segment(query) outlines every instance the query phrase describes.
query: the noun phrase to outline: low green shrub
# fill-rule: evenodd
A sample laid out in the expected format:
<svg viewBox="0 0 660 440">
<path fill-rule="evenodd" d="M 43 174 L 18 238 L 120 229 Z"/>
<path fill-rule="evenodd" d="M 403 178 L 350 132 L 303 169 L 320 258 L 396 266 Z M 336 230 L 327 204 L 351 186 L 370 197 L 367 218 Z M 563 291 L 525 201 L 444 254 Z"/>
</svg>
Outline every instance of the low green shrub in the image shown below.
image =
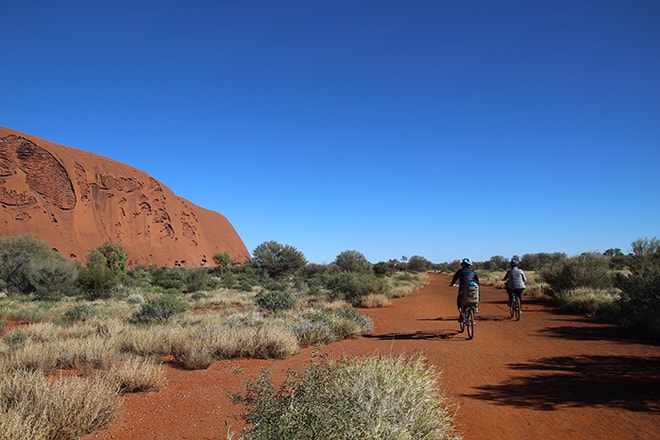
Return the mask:
<svg viewBox="0 0 660 440">
<path fill-rule="evenodd" d="M 261 309 L 273 312 L 292 309 L 296 306 L 296 300 L 289 291 L 274 290 L 272 291 L 267 291 L 259 293 L 255 297 L 255 302 Z"/>
<path fill-rule="evenodd" d="M 344 299 L 355 306 L 360 305 L 363 296 L 370 294 L 388 294 L 389 288 L 387 281 L 383 278 L 377 276 L 373 273 L 358 272 L 341 272 L 339 273 L 326 275 L 325 279 L 326 287 L 331 291 L 330 295 L 331 299 Z"/>
<path fill-rule="evenodd" d="M 84 321 L 95 316 L 96 315 L 96 311 L 91 305 L 87 304 L 77 304 L 70 307 L 64 311 L 64 316 L 66 320 L 73 321 Z"/>
<path fill-rule="evenodd" d="M 172 295 L 166 294 L 157 296 L 148 299 L 136 309 L 132 316 L 132 320 L 139 322 L 150 322 L 157 321 L 166 322 L 173 316 L 186 311 L 188 307 L 185 302 Z"/>
</svg>

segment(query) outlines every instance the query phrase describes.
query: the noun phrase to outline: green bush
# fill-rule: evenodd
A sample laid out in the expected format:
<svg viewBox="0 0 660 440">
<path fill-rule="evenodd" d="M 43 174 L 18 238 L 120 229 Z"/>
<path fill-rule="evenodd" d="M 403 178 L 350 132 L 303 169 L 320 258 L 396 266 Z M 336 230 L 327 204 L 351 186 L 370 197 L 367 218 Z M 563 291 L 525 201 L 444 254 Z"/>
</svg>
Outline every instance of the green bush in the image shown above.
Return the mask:
<svg viewBox="0 0 660 440">
<path fill-rule="evenodd" d="M 276 391 L 266 370 L 257 380 L 246 383 L 246 394 L 233 396 L 233 402 L 247 406 L 248 412 L 242 416 L 248 424 L 241 438 L 248 440 L 313 439 L 336 440 L 354 439 L 369 440 L 418 439 L 423 440 L 460 439 L 453 426 L 453 412 L 446 397 L 440 394 L 436 370 L 419 358 L 412 359 L 377 357 L 347 359 L 336 361 L 327 358 L 313 364 L 302 373 L 290 372 L 287 380 Z"/>
<path fill-rule="evenodd" d="M 151 282 L 152 286 L 159 287 L 167 291 L 174 291 L 183 292 L 186 287 L 186 274 L 184 269 L 179 267 L 169 268 L 156 268 L 152 273 L 152 277 Z"/>
<path fill-rule="evenodd" d="M 597 253 L 584 253 L 578 256 L 557 261 L 546 266 L 540 273 L 542 280 L 546 282 L 554 293 L 574 291 L 579 288 L 604 289 L 609 289 L 613 286 L 612 276 L 609 270 L 609 258 Z"/>
<path fill-rule="evenodd" d="M 2 286 L 7 289 L 8 293 L 35 294 L 37 299 L 50 300 L 72 295 L 76 293 L 76 280 L 79 274 L 74 264 L 50 248 L 46 242 L 37 239 L 30 235 L 25 235 L 17 237 L 0 237 L 0 278 Z"/>
<path fill-rule="evenodd" d="M 115 291 L 121 282 L 127 277 L 126 268 L 126 263 L 128 256 L 119 245 L 115 245 L 111 243 L 106 243 L 90 251 L 86 258 L 86 267 L 79 269 L 78 280 L 78 284 L 83 292 L 85 292 L 91 299 L 104 298 L 109 298 Z"/>
<path fill-rule="evenodd" d="M 302 252 L 298 251 L 295 247 L 288 245 L 283 245 L 275 241 L 269 241 L 263 243 L 253 250 L 253 254 L 252 265 L 265 273 L 272 278 L 282 278 L 291 275 L 304 266 L 307 262 Z"/>
<path fill-rule="evenodd" d="M 168 294 L 164 294 L 159 296 L 150 298 L 148 299 L 136 309 L 132 316 L 133 320 L 139 322 L 148 322 L 157 321 L 166 322 L 174 315 L 185 312 L 188 309 L 186 303 L 174 296 Z"/>
<path fill-rule="evenodd" d="M 211 278 L 208 272 L 205 268 L 194 268 L 192 269 L 188 269 L 185 278 L 185 291 L 189 293 L 201 291 L 206 290 L 211 282 Z"/>
<path fill-rule="evenodd" d="M 388 276 L 394 272 L 394 269 L 388 264 L 384 262 L 379 262 L 374 265 L 372 269 L 375 275 L 382 277 Z"/>
<path fill-rule="evenodd" d="M 342 271 L 353 272 L 364 272 L 371 271 L 371 264 L 362 253 L 354 250 L 348 250 L 340 253 L 336 258 L 335 263 Z"/>
<path fill-rule="evenodd" d="M 296 300 L 288 291 L 275 290 L 273 291 L 268 291 L 262 292 L 256 295 L 255 300 L 256 305 L 265 310 L 272 312 L 277 312 L 277 311 L 293 309 L 296 305 Z"/>
<path fill-rule="evenodd" d="M 360 305 L 363 297 L 369 294 L 387 294 L 389 290 L 386 280 L 377 276 L 373 273 L 342 272 L 340 273 L 326 275 L 325 280 L 326 286 L 331 292 L 330 296 L 334 299 L 344 299 L 355 306 Z"/>
<path fill-rule="evenodd" d="M 653 239 L 640 239 L 632 243 L 633 254 L 628 259 L 629 275 L 618 274 L 615 279 L 615 285 L 622 291 L 621 298 L 623 313 L 623 325 L 641 329 L 652 339 L 660 340 L 660 242 L 654 237 Z"/>
<path fill-rule="evenodd" d="M 84 321 L 95 316 L 96 311 L 91 305 L 87 304 L 78 304 L 68 308 L 64 313 L 64 317 L 68 320 L 73 321 Z"/>
</svg>

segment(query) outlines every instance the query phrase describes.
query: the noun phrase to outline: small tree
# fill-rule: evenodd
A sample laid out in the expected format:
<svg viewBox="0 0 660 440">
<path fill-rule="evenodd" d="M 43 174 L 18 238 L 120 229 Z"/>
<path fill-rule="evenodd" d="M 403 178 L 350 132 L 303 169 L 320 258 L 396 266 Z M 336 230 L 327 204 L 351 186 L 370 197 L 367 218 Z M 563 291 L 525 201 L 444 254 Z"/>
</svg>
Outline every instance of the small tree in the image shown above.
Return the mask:
<svg viewBox="0 0 660 440">
<path fill-rule="evenodd" d="M 410 258 L 408 264 L 408 270 L 412 272 L 423 272 L 428 270 L 431 266 L 431 262 L 424 257 L 415 255 Z"/>
<path fill-rule="evenodd" d="M 365 272 L 371 270 L 371 265 L 363 254 L 355 250 L 346 250 L 337 255 L 335 263 L 341 270 L 348 272 Z"/>
<path fill-rule="evenodd" d="M 110 243 L 106 243 L 94 249 L 87 255 L 85 268 L 80 268 L 78 282 L 81 288 L 92 298 L 108 298 L 126 275 L 126 265 L 128 254 L 124 252 L 121 246 Z"/>
<path fill-rule="evenodd" d="M 228 266 L 232 263 L 232 259 L 230 255 L 226 253 L 216 253 L 213 257 L 213 262 L 214 260 L 215 264 L 221 268 L 221 274 L 225 273 L 224 272 L 224 268 Z"/>
<path fill-rule="evenodd" d="M 288 245 L 283 245 L 275 241 L 269 241 L 263 243 L 254 249 L 252 262 L 255 267 L 260 269 L 273 278 L 279 278 L 291 275 L 297 270 L 305 266 L 307 262 L 302 252 L 298 251 L 295 247 Z"/>
</svg>

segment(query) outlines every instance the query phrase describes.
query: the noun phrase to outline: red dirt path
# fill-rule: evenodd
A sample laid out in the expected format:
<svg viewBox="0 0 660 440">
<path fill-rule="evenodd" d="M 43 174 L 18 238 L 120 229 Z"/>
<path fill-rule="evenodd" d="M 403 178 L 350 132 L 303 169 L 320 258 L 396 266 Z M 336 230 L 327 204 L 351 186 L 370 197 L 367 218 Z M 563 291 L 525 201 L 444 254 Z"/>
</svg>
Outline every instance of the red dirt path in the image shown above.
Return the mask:
<svg viewBox="0 0 660 440">
<path fill-rule="evenodd" d="M 457 423 L 466 440 L 497 439 L 660 439 L 660 348 L 628 336 L 620 329 L 577 316 L 562 314 L 540 301 L 526 301 L 520 323 L 509 320 L 504 291 L 486 287 L 482 288 L 482 301 L 473 340 L 468 341 L 465 334 L 458 334 L 455 307 L 455 289 L 448 286 L 449 277 L 430 273 L 430 284 L 412 296 L 394 300 L 390 308 L 361 310 L 375 322 L 372 335 L 323 346 L 320 352 L 334 357 L 376 354 L 421 354 L 444 373 L 440 381 L 458 406 Z M 235 432 L 240 430 L 239 408 L 231 404 L 227 394 L 243 392 L 245 380 L 256 377 L 263 367 L 270 367 L 275 379 L 282 378 L 287 370 L 300 368 L 312 360 L 309 347 L 295 357 L 285 360 L 239 360 L 219 361 L 204 371 L 185 371 L 167 368 L 168 384 L 158 392 L 126 396 L 123 412 L 105 429 L 87 436 L 85 440 L 98 439 L 226 439 L 228 426 Z"/>
</svg>

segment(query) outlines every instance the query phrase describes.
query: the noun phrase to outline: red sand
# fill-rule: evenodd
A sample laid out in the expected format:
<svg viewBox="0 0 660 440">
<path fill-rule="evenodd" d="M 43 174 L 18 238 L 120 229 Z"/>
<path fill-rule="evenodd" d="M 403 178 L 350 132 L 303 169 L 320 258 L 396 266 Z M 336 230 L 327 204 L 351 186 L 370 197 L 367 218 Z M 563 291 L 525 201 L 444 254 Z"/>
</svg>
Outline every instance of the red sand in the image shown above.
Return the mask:
<svg viewBox="0 0 660 440">
<path fill-rule="evenodd" d="M 455 289 L 448 286 L 449 277 L 431 273 L 429 285 L 409 297 L 394 300 L 390 308 L 361 310 L 373 320 L 375 327 L 371 335 L 324 346 L 320 352 L 334 357 L 379 354 L 421 354 L 443 372 L 440 382 L 457 406 L 457 423 L 466 440 L 497 439 L 608 439 L 660 439 L 660 348 L 631 337 L 617 327 L 594 322 L 587 318 L 559 313 L 543 302 L 530 300 L 525 303 L 521 322 L 509 320 L 504 291 L 486 287 L 482 289 L 482 301 L 473 340 L 467 340 L 465 334 L 458 334 L 455 306 Z M 168 385 L 158 392 L 126 396 L 122 413 L 105 429 L 90 435 L 85 439 L 226 439 L 227 429 L 239 431 L 243 423 L 237 416 L 242 409 L 231 404 L 228 394 L 243 392 L 245 381 L 258 375 L 262 368 L 270 367 L 277 381 L 288 369 L 298 369 L 312 361 L 309 347 L 295 357 L 285 360 L 239 360 L 219 361 L 203 372 L 167 368 Z"/>
</svg>

